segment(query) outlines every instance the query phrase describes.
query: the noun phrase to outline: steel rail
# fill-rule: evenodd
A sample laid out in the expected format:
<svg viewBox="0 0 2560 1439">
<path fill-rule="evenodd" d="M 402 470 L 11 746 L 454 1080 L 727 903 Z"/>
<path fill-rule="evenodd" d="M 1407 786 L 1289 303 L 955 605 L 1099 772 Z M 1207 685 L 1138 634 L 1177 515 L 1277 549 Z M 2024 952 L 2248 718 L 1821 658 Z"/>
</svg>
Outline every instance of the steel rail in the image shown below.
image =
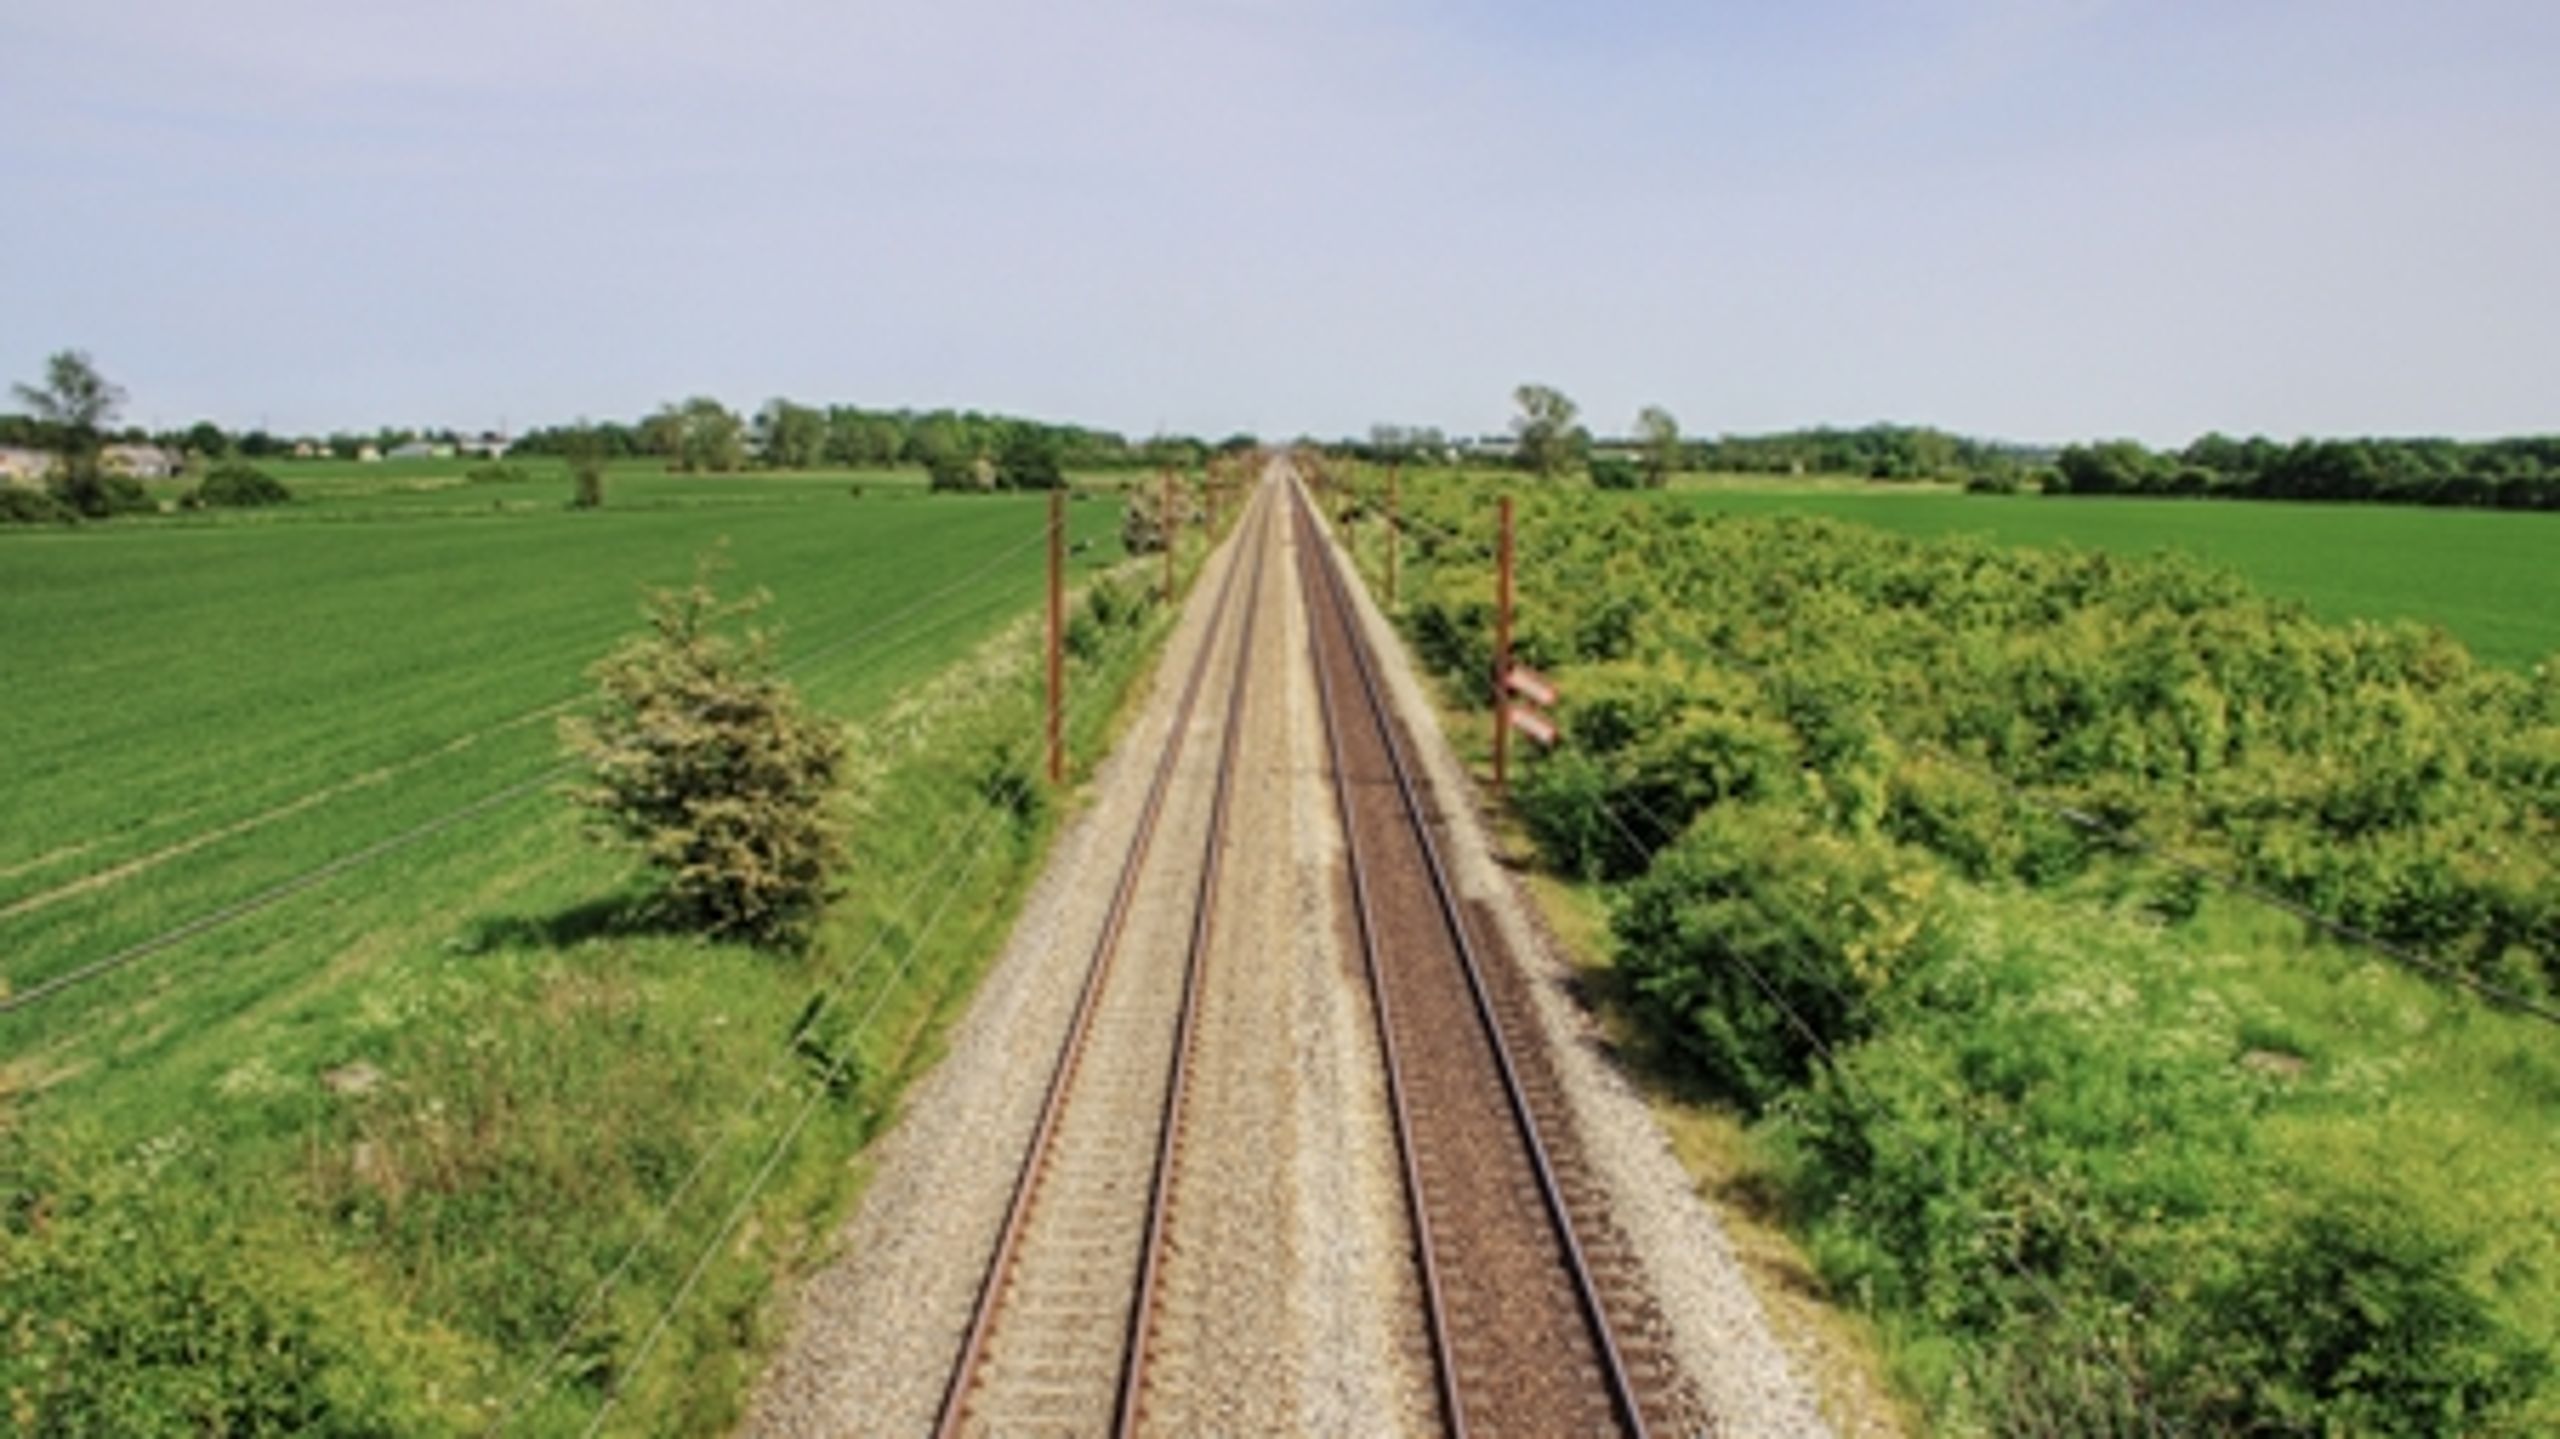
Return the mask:
<svg viewBox="0 0 2560 1439">
<path fill-rule="evenodd" d="M 1167 741 L 1142 804 L 1138 826 L 1126 854 L 1065 1035 L 1043 1097 L 1040 1114 L 1018 1172 L 1002 1226 L 974 1302 L 970 1324 L 947 1378 L 934 1432 L 941 1439 L 956 1439 L 964 1423 L 976 1373 L 981 1368 L 1005 1287 L 1015 1263 L 1056 1132 L 1080 1065 L 1101 995 L 1108 979 L 1197 703 L 1242 569 L 1240 553 L 1231 559 L 1171 723 Z"/>
<path fill-rule="evenodd" d="M 1534 1172 L 1544 1206 L 1565 1256 L 1572 1286 L 1593 1339 L 1614 1407 L 1632 1435 L 1643 1436 L 1648 1432 L 1635 1391 L 1564 1198 L 1553 1164 L 1483 977 L 1481 959 L 1413 779 L 1412 769 L 1368 651 L 1345 580 L 1304 500 L 1299 495 L 1297 517 L 1348 644 L 1368 710 L 1379 729 L 1403 808 L 1424 856 L 1437 906 L 1460 962 L 1475 1011 L 1501 1074 L 1506 1098 Z"/>
<path fill-rule="evenodd" d="M 1388 1107 L 1396 1137 L 1408 1219 L 1414 1229 L 1428 1333 L 1435 1362 L 1435 1386 L 1451 1434 L 1462 1439 L 1467 1431 L 1463 1402 L 1456 1386 L 1455 1363 L 1436 1248 L 1423 1191 L 1399 1047 L 1395 1037 L 1390 996 L 1379 962 L 1378 927 L 1351 801 L 1339 727 L 1329 721 L 1336 710 L 1335 690 L 1323 661 L 1322 627 L 1315 617 L 1314 529 L 1299 515 L 1300 569 L 1310 614 L 1309 639 L 1311 662 L 1316 674 L 1324 734 L 1344 840 L 1355 927 L 1372 998 L 1372 1008 L 1386 1082 Z"/>
<path fill-rule="evenodd" d="M 1147 1362 L 1178 1157 L 1180 1121 L 1188 1091 L 1203 976 L 1215 925 L 1217 883 L 1222 871 L 1232 787 L 1269 543 L 1268 520 L 1254 537 L 1254 560 L 1231 679 L 1227 721 L 1222 740 L 1186 961 L 1181 1002 L 1153 1177 L 1113 1432 L 1123 1439 L 1135 1434 L 1141 1414 Z"/>
</svg>

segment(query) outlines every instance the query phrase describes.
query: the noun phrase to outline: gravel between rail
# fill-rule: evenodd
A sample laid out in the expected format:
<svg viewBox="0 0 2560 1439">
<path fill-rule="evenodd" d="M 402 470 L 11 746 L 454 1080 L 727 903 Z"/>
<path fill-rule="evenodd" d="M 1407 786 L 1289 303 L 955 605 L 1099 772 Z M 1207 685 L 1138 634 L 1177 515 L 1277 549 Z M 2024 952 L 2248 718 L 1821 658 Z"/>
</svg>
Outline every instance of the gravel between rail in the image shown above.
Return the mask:
<svg viewBox="0 0 2560 1439">
<path fill-rule="evenodd" d="M 1428 1434 L 1439 1423 L 1396 1154 L 1363 972 L 1344 945 L 1342 856 L 1289 527 L 1278 524 L 1266 579 L 1217 932 L 1204 975 L 1202 1023 L 1142 1411 L 1148 1433 Z M 1206 567 L 1137 719 L 1095 779 L 942 1063 L 868 1160 L 877 1170 L 830 1266 L 803 1285 L 786 1346 L 755 1395 L 746 1431 L 761 1434 L 913 1434 L 929 1432 L 1131 832 L 1219 585 L 1242 547 L 1230 543 Z M 1498 1003 L 1533 1034 L 1548 1097 L 1586 1153 L 1572 1207 L 1606 1216 L 1609 1257 L 1652 1297 L 1645 1346 L 1674 1360 L 1724 1435 L 1824 1433 L 1808 1390 L 1790 1371 L 1707 1208 L 1697 1199 L 1639 1098 L 1618 1079 L 1563 986 L 1564 971 L 1486 846 L 1475 815 L 1461 804 L 1445 816 L 1454 879 L 1513 960 Z M 1437 805 L 1468 792 L 1393 637 L 1361 593 L 1354 599 Z M 1158 840 L 1196 874 L 1197 828 L 1186 823 Z"/>
</svg>

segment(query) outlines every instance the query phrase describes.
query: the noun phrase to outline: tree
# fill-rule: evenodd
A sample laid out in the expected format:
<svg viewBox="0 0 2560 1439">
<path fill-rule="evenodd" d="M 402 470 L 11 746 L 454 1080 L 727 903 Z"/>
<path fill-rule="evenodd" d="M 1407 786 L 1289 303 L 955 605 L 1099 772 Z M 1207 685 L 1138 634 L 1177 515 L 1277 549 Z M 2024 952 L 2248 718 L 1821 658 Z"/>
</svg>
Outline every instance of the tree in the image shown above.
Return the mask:
<svg viewBox="0 0 2560 1439">
<path fill-rule="evenodd" d="M 769 402 L 758 419 L 766 463 L 775 468 L 798 470 L 813 468 L 823 456 L 829 436 L 827 416 L 822 411 L 778 398 Z"/>
<path fill-rule="evenodd" d="M 1061 444 L 1056 433 L 1048 427 L 1029 423 L 1017 423 L 1004 439 L 997 455 L 999 482 L 1006 488 L 1022 490 L 1048 490 L 1062 487 L 1066 482 L 1060 457 Z"/>
<path fill-rule="evenodd" d="M 663 408 L 643 426 L 644 440 L 652 452 L 668 456 L 679 470 L 691 471 L 732 472 L 744 466 L 744 422 L 714 398 L 698 396 Z"/>
<path fill-rule="evenodd" d="M 1520 413 L 1512 424 L 1518 439 L 1518 456 L 1523 467 L 1540 476 L 1552 477 L 1578 461 L 1588 445 L 1588 432 L 1576 424 L 1578 406 L 1554 387 L 1525 383 L 1515 390 L 1514 399 Z"/>
<path fill-rule="evenodd" d="M 230 454 L 231 446 L 228 435 L 210 420 L 198 420 L 185 433 L 183 446 L 190 454 L 209 459 L 217 459 Z"/>
<path fill-rule="evenodd" d="M 563 737 L 587 769 L 587 782 L 573 793 L 599 837 L 635 845 L 663 882 L 657 902 L 670 917 L 712 934 L 789 947 L 808 940 L 829 896 L 831 872 L 842 852 L 842 833 L 829 808 L 846 758 L 838 731 L 804 711 L 793 688 L 776 673 L 770 634 L 745 623 L 769 598 L 761 592 L 726 603 L 711 588 L 719 563 L 716 552 L 699 560 L 694 581 L 683 589 L 652 589 L 645 603 L 648 628 L 591 668 L 599 692 L 592 712 L 563 720 Z"/>
<path fill-rule="evenodd" d="M 107 473 L 102 461 L 104 434 L 124 400 L 124 391 L 101 376 L 86 352 L 66 349 L 49 357 L 43 386 L 14 385 L 15 394 L 51 432 L 56 460 L 47 481 L 55 499 L 76 512 L 94 519 L 149 505 L 138 486 L 129 479 Z"/>
<path fill-rule="evenodd" d="M 1638 413 L 1637 428 L 1643 451 L 1642 468 L 1646 484 L 1653 488 L 1662 488 L 1680 464 L 1680 433 L 1677 420 L 1661 406 L 1646 406 Z"/>
<path fill-rule="evenodd" d="M 610 446 L 609 437 L 592 425 L 580 423 L 560 438 L 560 449 L 570 468 L 573 482 L 571 507 L 577 509 L 596 509 L 602 507 L 604 474 Z"/>
</svg>

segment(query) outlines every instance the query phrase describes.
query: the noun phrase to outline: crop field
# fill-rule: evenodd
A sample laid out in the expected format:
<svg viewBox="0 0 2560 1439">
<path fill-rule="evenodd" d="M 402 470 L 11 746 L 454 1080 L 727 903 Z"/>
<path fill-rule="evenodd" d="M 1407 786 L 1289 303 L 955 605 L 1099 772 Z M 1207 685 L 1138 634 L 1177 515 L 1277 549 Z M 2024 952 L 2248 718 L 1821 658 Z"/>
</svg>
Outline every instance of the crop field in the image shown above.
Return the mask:
<svg viewBox="0 0 2560 1439">
<path fill-rule="evenodd" d="M 1784 484 L 1765 481 L 1700 479 L 1677 488 L 1680 502 L 1734 514 L 1805 513 L 1840 518 L 1907 535 L 1974 534 L 2017 545 L 2067 545 L 2135 554 L 2178 548 L 2239 571 L 2268 593 L 2301 600 L 2329 619 L 2409 620 L 2441 625 L 2490 661 L 2520 668 L 2560 653 L 2560 527 L 2548 515 L 2398 506 L 2169 499 L 1976 495 L 1939 488 L 1849 482 Z"/>
<path fill-rule="evenodd" d="M 1024 684 L 962 675 L 952 664 L 1016 625 L 1028 675 L 1042 575 L 1040 499 L 927 496 L 914 480 L 616 477 L 603 512 L 567 513 L 553 482 L 524 510 L 440 511 L 417 497 L 487 490 L 368 471 L 338 493 L 240 520 L 185 517 L 0 536 L 1 738 L 11 756 L 0 799 L 0 1166 L 51 1176 L 63 1211 L 156 1235 L 130 1289 L 101 1284 L 78 1224 L 0 1266 L 20 1295 L 141 1353 L 186 1294 L 211 1290 L 303 1346 L 338 1408 L 429 1430 L 485 1424 L 531 1354 L 572 1326 L 572 1299 L 606 1274 L 728 1112 L 799 1092 L 756 1085 L 763 1054 L 869 932 L 921 946 L 927 931 L 890 886 L 955 859 L 951 834 L 1029 728 Z M 930 764 L 888 775 L 858 742 L 854 893 L 809 958 L 783 959 L 655 930 L 631 906 L 632 862 L 584 842 L 564 800 L 555 718 L 587 693 L 582 669 L 637 626 L 640 587 L 683 582 L 715 543 L 726 556 L 722 593 L 768 588 L 781 665 L 813 707 Z M 1022 844 L 973 849 L 944 935 L 962 977 L 1036 855 L 1037 808 L 1020 811 Z M 703 1310 L 668 1337 L 692 1365 L 732 1364 L 763 1283 L 755 1265 L 712 1276 Z M 851 1073 L 903 1075 L 960 981 L 946 976 L 920 989 L 880 989 L 880 1031 Z M 873 1121 L 855 1108 L 773 1186 L 815 1223 L 844 1193 L 841 1162 Z M 294 1368 L 211 1344 L 187 1383 L 300 1393 Z M 1072 504 L 1073 584 L 1119 559 L 1115 502 Z M 651 1410 L 650 1427 L 701 1428 L 735 1386 L 690 1381 Z M 690 1253 L 640 1256 L 617 1302 L 656 1304 Z M 596 1399 L 590 1352 L 580 1382 L 530 1392 L 573 1426 Z M 1134 672 L 1145 634 L 1134 630 L 1093 674 L 1105 692 Z M 607 1304 L 582 1344 L 628 1346 L 638 1325 Z M 738 1149 L 701 1188 L 724 1204 L 751 1153 Z M 718 1215 L 681 1211 L 666 1230 L 698 1244 Z M 1088 748 L 1108 721 L 1107 692 L 1074 718 Z M 918 717 L 918 686 L 959 685 Z"/>
</svg>

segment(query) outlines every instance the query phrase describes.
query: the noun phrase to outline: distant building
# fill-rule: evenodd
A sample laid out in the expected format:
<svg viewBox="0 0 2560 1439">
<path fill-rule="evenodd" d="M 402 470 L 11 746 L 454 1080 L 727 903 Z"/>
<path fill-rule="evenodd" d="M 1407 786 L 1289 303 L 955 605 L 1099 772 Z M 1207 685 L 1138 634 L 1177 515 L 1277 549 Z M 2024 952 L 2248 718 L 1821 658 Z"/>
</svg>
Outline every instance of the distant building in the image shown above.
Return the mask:
<svg viewBox="0 0 2560 1439">
<path fill-rule="evenodd" d="M 306 460 L 315 458 L 323 451 L 310 440 L 300 440 L 295 443 L 291 450 L 292 457 L 298 460 Z"/>
<path fill-rule="evenodd" d="M 377 445 L 369 442 L 358 445 L 355 457 L 359 463 L 378 463 L 383 459 L 382 453 Z"/>
<path fill-rule="evenodd" d="M 463 440 L 458 448 L 465 454 L 494 459 L 502 458 L 511 449 L 511 442 L 505 435 L 493 432 L 485 432 L 474 438 Z"/>
<path fill-rule="evenodd" d="M 52 456 L 44 451 L 18 447 L 0 446 L 0 482 L 30 488 L 39 487 L 52 464 Z"/>
<path fill-rule="evenodd" d="M 183 465 L 183 457 L 176 452 L 156 445 L 115 444 L 106 446 L 101 453 L 102 463 L 107 470 L 135 479 L 165 479 L 179 472 Z"/>
<path fill-rule="evenodd" d="M 384 457 L 393 460 L 409 460 L 443 458 L 450 458 L 456 453 L 453 445 L 418 440 L 399 445 L 388 452 Z"/>
</svg>

